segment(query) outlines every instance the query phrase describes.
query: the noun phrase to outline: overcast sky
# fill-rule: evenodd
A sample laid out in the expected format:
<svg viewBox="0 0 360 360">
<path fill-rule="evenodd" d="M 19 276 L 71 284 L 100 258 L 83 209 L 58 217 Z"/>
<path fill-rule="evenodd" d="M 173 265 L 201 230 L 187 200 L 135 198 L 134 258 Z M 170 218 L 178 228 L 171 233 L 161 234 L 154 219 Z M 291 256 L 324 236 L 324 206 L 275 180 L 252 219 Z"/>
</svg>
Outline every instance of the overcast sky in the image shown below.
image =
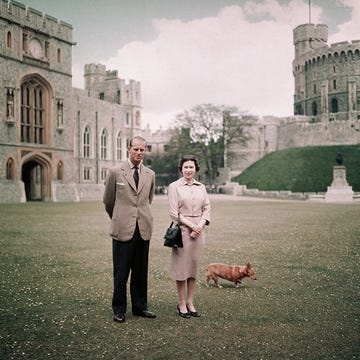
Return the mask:
<svg viewBox="0 0 360 360">
<path fill-rule="evenodd" d="M 360 0 L 312 0 L 309 12 L 309 0 L 25 0 L 18 0 L 23 4 L 71 24 L 74 28 L 73 39 L 77 44 L 73 49 L 73 87 L 84 88 L 84 65 L 88 63 L 102 63 L 110 70 L 118 70 L 120 78 L 140 81 L 142 88 L 142 119 L 145 127 L 148 123 L 153 130 L 169 127 L 177 114 L 198 104 L 208 103 L 235 106 L 254 115 L 291 116 L 292 112 L 294 85 L 292 70 L 292 61 L 294 57 L 293 30 L 296 26 L 309 22 L 326 24 L 329 28 L 329 42 L 360 40 Z"/>
</svg>

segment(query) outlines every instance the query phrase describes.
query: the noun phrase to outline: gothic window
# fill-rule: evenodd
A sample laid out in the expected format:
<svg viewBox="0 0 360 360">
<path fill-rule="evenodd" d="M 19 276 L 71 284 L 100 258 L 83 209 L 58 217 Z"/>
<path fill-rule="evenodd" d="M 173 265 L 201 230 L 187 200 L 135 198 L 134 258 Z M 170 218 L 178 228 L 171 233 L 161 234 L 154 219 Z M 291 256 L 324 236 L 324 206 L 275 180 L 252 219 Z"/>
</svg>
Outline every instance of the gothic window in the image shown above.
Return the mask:
<svg viewBox="0 0 360 360">
<path fill-rule="evenodd" d="M 44 144 L 46 139 L 45 138 L 46 110 L 44 106 L 45 90 L 42 85 L 35 80 L 30 80 L 30 81 L 23 83 L 21 87 L 21 142 L 29 143 Z"/>
<path fill-rule="evenodd" d="M 45 58 L 48 59 L 49 59 L 49 42 L 47 41 L 45 41 Z"/>
<path fill-rule="evenodd" d="M 126 147 L 129 148 L 130 144 L 130 140 L 128 137 L 126 140 Z M 127 154 L 127 158 L 129 158 L 129 153 L 127 150 L 126 156 Z"/>
<path fill-rule="evenodd" d="M 90 130 L 88 126 L 87 126 L 84 131 L 83 136 L 83 157 L 86 158 L 90 158 Z"/>
<path fill-rule="evenodd" d="M 57 127 L 59 128 L 63 128 L 63 101 L 62 99 L 58 99 L 57 104 Z"/>
<path fill-rule="evenodd" d="M 120 104 L 121 104 L 121 92 L 119 89 L 117 92 L 117 103 Z"/>
<path fill-rule="evenodd" d="M 104 100 L 105 98 L 104 92 L 100 92 L 99 94 L 99 98 L 100 100 Z"/>
<path fill-rule="evenodd" d="M 337 86 L 336 79 L 334 79 L 333 82 L 333 89 L 336 90 Z"/>
<path fill-rule="evenodd" d="M 26 54 L 28 51 L 28 38 L 27 34 L 23 34 L 23 38 L 22 41 L 23 39 L 22 44 L 23 50 Z"/>
<path fill-rule="evenodd" d="M 83 172 L 83 176 L 84 180 L 91 180 L 91 168 L 89 167 L 84 167 Z"/>
<path fill-rule="evenodd" d="M 57 165 L 57 180 L 59 181 L 63 181 L 64 177 L 64 165 L 62 161 L 59 161 Z"/>
<path fill-rule="evenodd" d="M 119 132 L 117 136 L 116 143 L 116 160 L 121 160 L 122 158 L 122 151 L 121 146 L 122 148 L 121 132 Z"/>
<path fill-rule="evenodd" d="M 8 48 L 12 48 L 12 35 L 10 31 L 8 31 L 7 34 L 7 46 Z"/>
<path fill-rule="evenodd" d="M 106 179 L 107 174 L 108 170 L 106 168 L 102 168 L 101 171 L 101 179 L 102 181 Z"/>
<path fill-rule="evenodd" d="M 137 127 L 140 127 L 141 123 L 141 118 L 139 110 L 137 113 L 136 111 L 135 122 Z"/>
<path fill-rule="evenodd" d="M 336 98 L 333 98 L 331 102 L 331 112 L 333 113 L 337 113 L 338 111 L 338 102 Z"/>
<path fill-rule="evenodd" d="M 130 126 L 130 114 L 128 113 L 126 113 L 126 117 L 125 124 L 126 126 Z"/>
<path fill-rule="evenodd" d="M 312 115 L 316 116 L 317 114 L 317 103 L 314 101 L 312 104 Z"/>
<path fill-rule="evenodd" d="M 60 63 L 61 63 L 61 50 L 59 49 L 57 49 L 57 62 Z"/>
<path fill-rule="evenodd" d="M 302 106 L 301 104 L 297 104 L 296 107 L 296 114 L 294 115 L 303 115 L 303 111 Z"/>
<path fill-rule="evenodd" d="M 10 157 L 7 161 L 6 166 L 6 179 L 9 180 L 14 180 L 15 176 L 15 164 L 13 159 L 11 158 Z"/>
<path fill-rule="evenodd" d="M 316 84 L 314 84 L 313 89 L 314 94 L 316 94 Z"/>
<path fill-rule="evenodd" d="M 107 133 L 105 129 L 104 128 L 101 134 L 101 138 L 100 153 L 100 158 L 103 159 L 107 159 Z"/>
</svg>

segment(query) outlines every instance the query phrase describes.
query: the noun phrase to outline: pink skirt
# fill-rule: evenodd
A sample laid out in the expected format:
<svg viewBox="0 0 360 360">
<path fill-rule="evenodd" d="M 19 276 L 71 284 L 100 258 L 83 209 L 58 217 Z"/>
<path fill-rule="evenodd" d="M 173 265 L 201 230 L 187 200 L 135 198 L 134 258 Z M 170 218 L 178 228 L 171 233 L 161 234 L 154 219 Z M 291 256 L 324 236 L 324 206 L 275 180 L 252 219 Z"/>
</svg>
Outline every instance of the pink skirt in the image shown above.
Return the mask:
<svg viewBox="0 0 360 360">
<path fill-rule="evenodd" d="M 185 281 L 189 278 L 196 278 L 198 273 L 198 269 L 201 258 L 205 244 L 205 232 L 203 229 L 200 236 L 195 239 L 190 237 L 191 230 L 185 226 L 181 226 L 183 244 L 183 248 L 172 249 L 171 262 L 171 270 L 170 275 L 173 280 Z M 191 218 L 193 222 L 197 222 L 195 218 Z"/>
</svg>

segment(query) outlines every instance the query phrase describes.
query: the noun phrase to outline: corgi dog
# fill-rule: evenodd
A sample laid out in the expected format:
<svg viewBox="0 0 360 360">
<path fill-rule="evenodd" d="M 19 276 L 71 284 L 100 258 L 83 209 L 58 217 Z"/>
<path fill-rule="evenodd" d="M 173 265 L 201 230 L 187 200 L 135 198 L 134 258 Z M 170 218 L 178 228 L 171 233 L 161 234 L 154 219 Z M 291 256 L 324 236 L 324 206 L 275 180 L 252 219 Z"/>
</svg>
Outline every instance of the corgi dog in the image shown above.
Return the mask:
<svg viewBox="0 0 360 360">
<path fill-rule="evenodd" d="M 253 269 L 250 263 L 245 266 L 237 265 L 233 265 L 233 266 L 220 263 L 210 263 L 206 268 L 206 286 L 209 287 L 209 282 L 212 278 L 218 288 L 223 288 L 219 283 L 219 278 L 226 279 L 226 280 L 234 282 L 237 288 L 242 285 L 242 280 L 244 277 L 248 277 L 253 280 L 257 280 Z"/>
</svg>

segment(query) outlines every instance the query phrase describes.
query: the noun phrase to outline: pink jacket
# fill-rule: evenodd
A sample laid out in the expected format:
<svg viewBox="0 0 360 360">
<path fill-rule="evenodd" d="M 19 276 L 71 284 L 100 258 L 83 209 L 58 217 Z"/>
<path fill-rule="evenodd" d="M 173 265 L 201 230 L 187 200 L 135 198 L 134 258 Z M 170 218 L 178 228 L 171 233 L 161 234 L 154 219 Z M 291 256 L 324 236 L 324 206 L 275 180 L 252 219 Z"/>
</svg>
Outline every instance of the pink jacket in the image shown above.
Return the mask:
<svg viewBox="0 0 360 360">
<path fill-rule="evenodd" d="M 170 214 L 171 219 L 176 223 L 177 222 L 178 212 L 180 212 L 180 223 L 192 228 L 196 224 L 203 226 L 210 222 L 210 201 L 205 186 L 198 181 L 194 181 L 193 185 L 190 186 L 186 184 L 184 178 L 181 178 L 170 184 L 168 190 L 168 195 Z M 191 217 L 201 218 L 200 221 L 192 222 Z"/>
</svg>

